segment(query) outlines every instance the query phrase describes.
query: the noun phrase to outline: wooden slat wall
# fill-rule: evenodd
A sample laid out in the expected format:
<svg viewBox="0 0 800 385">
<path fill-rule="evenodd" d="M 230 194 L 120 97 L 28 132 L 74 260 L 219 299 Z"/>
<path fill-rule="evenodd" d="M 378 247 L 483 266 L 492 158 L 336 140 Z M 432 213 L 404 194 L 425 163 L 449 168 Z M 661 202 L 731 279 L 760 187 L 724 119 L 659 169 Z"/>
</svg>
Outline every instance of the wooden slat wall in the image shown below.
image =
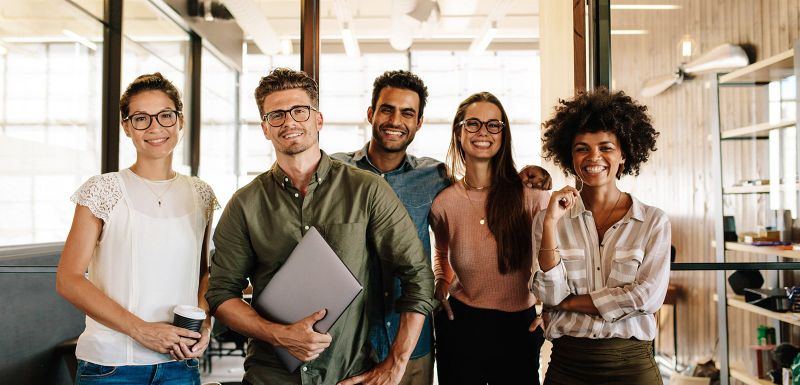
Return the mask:
<svg viewBox="0 0 800 385">
<path fill-rule="evenodd" d="M 637 179 L 625 178 L 622 186 L 645 202 L 663 208 L 670 216 L 679 262 L 714 262 L 714 253 L 709 244 L 713 238 L 712 183 L 710 130 L 707 123 L 711 112 L 707 101 L 709 91 L 703 78 L 688 80 L 656 97 L 644 98 L 637 94 L 644 79 L 673 72 L 681 60 L 678 44 L 684 35 L 691 35 L 698 44 L 695 57 L 723 43 L 753 44 L 757 61 L 791 48 L 800 35 L 800 0 L 716 0 L 640 1 L 635 4 L 679 4 L 682 9 L 667 11 L 612 11 L 612 29 L 647 29 L 649 34 L 642 36 L 612 36 L 612 88 L 626 92 L 649 106 L 656 127 L 661 132 L 658 148 Z M 672 272 L 672 281 L 682 287 L 684 294 L 678 303 L 679 359 L 683 364 L 712 355 L 716 340 L 716 305 L 712 299 L 715 288 L 715 274 L 708 272 Z M 739 141 L 724 143 L 724 179 L 728 185 L 739 179 L 767 178 L 769 173 L 766 157 L 766 141 L 759 143 Z M 722 129 L 766 121 L 766 87 L 754 88 L 722 91 Z M 731 363 L 747 368 L 749 364 L 749 346 L 755 342 L 755 330 L 758 324 L 767 324 L 769 320 L 731 308 L 729 315 Z M 737 232 L 774 222 L 773 215 L 764 215 L 768 200 L 767 196 L 726 197 L 725 212 L 737 214 Z M 672 338 L 671 317 L 663 316 L 659 345 L 662 350 L 671 354 Z M 749 255 L 734 255 L 729 260 L 756 261 L 760 259 Z M 615 4 L 634 3 L 634 1 L 611 1 Z"/>
</svg>

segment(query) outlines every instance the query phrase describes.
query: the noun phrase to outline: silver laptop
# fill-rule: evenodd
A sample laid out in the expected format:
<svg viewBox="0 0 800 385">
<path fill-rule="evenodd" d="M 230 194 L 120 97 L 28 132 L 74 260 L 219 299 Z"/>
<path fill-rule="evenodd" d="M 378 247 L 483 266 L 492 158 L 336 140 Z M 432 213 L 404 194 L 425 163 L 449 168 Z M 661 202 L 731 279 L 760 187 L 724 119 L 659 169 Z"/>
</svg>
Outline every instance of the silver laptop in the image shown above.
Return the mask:
<svg viewBox="0 0 800 385">
<path fill-rule="evenodd" d="M 327 315 L 313 326 L 318 333 L 326 333 L 362 290 L 362 286 L 315 228 L 311 227 L 297 245 L 288 258 L 254 302 L 254 307 L 261 316 L 273 322 L 284 324 L 294 323 L 321 309 L 327 309 Z M 275 351 L 291 373 L 303 363 L 284 349 L 276 346 Z"/>
</svg>

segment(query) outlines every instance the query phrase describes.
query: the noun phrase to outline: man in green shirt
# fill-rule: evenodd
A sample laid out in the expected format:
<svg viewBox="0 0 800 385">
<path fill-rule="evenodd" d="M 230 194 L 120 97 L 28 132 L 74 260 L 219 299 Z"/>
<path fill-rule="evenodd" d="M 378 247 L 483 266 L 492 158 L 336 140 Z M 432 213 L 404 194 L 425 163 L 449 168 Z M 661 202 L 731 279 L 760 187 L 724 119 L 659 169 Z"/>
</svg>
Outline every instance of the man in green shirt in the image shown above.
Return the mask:
<svg viewBox="0 0 800 385">
<path fill-rule="evenodd" d="M 398 384 L 421 330 L 424 318 L 432 309 L 433 275 L 414 226 L 404 207 L 389 185 L 374 174 L 353 168 L 331 159 L 319 147 L 318 136 L 323 124 L 323 116 L 318 110 L 318 89 L 315 81 L 302 72 L 280 67 L 262 79 L 255 93 L 265 136 L 274 146 L 277 160 L 272 168 L 235 193 L 220 218 L 214 237 L 216 252 L 212 260 L 210 284 L 206 296 L 213 314 L 232 329 L 252 338 L 245 364 L 245 384 Z M 313 330 L 314 323 L 325 316 L 324 308 L 294 324 L 284 325 L 265 320 L 240 298 L 249 278 L 257 297 L 286 259 L 310 226 L 316 227 L 364 288 L 326 335 Z M 382 313 L 380 265 L 388 265 L 401 282 L 403 292 L 395 306 L 401 314 L 399 331 L 387 359 L 375 366 L 370 358 L 369 321 Z M 275 354 L 273 346 L 283 347 L 304 363 L 296 373 L 289 373 Z"/>
</svg>

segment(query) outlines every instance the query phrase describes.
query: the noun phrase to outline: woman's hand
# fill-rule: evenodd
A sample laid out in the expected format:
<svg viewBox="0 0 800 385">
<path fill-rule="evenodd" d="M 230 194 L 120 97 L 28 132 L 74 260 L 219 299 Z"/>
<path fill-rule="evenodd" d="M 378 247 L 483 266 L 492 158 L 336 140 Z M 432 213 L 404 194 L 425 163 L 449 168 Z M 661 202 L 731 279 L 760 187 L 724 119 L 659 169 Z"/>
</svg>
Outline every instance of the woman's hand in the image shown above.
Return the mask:
<svg viewBox="0 0 800 385">
<path fill-rule="evenodd" d="M 561 217 L 575 205 L 579 196 L 579 191 L 571 186 L 565 186 L 565 187 L 552 193 L 546 210 L 545 219 L 547 221 L 557 222 Z"/>
<path fill-rule="evenodd" d="M 164 322 L 144 322 L 134 328 L 130 335 L 140 344 L 146 348 L 164 354 L 172 352 L 174 346 L 180 343 L 181 337 L 197 339 L 202 338 L 201 334 L 190 330 L 174 326 Z"/>
<path fill-rule="evenodd" d="M 184 360 L 194 358 L 198 358 L 202 356 L 208 345 L 210 340 L 210 328 L 204 327 L 201 330 L 202 337 L 198 340 L 181 338 L 179 343 L 173 346 L 170 353 L 174 360 Z"/>
<path fill-rule="evenodd" d="M 440 302 L 440 309 L 438 310 L 444 309 L 447 315 L 449 320 L 454 320 L 454 316 L 448 300 L 449 285 L 444 279 L 440 279 L 435 281 L 435 287 L 434 298 Z"/>
</svg>

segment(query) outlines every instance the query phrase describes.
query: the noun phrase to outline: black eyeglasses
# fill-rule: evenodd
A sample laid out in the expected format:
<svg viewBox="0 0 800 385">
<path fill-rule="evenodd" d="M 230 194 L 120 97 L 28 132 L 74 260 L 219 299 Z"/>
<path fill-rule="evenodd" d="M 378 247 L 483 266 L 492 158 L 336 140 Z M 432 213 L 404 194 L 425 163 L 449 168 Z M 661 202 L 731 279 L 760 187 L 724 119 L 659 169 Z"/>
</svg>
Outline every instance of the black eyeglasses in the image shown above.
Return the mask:
<svg viewBox="0 0 800 385">
<path fill-rule="evenodd" d="M 311 113 L 309 112 L 312 110 L 317 111 L 317 109 L 308 105 L 297 105 L 299 106 L 294 106 L 287 110 L 274 110 L 262 116 L 262 119 L 268 122 L 271 127 L 279 127 L 285 123 L 287 111 L 295 121 L 299 123 L 307 121 L 310 117 Z"/>
<path fill-rule="evenodd" d="M 504 122 L 497 120 L 491 120 L 484 122 L 474 118 L 464 120 L 459 124 L 463 127 L 470 133 L 475 133 L 479 131 L 484 124 L 488 132 L 494 134 L 500 133 L 505 126 Z"/>
<path fill-rule="evenodd" d="M 163 127 L 171 127 L 175 125 L 181 112 L 179 111 L 169 109 L 165 109 L 156 114 L 138 113 L 129 116 L 123 119 L 123 121 L 129 120 L 132 127 L 136 130 L 145 130 L 149 128 L 152 122 L 152 118 L 155 117 L 158 123 Z"/>
</svg>

